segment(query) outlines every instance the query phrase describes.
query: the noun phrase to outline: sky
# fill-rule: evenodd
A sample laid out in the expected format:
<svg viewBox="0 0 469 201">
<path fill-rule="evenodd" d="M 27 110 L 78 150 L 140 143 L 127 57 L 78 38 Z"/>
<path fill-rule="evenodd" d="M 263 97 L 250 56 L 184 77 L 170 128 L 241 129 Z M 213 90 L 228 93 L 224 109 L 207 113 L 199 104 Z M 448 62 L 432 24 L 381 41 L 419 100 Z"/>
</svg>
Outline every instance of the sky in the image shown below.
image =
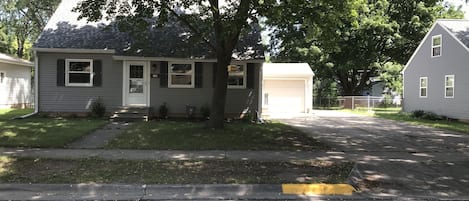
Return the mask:
<svg viewBox="0 0 469 201">
<path fill-rule="evenodd" d="M 465 18 L 468 19 L 469 19 L 469 3 L 467 4 L 466 5 L 466 0 L 444 0 L 447 2 L 451 3 L 456 6 L 462 5 L 463 6 L 462 9 L 465 13 Z"/>
</svg>

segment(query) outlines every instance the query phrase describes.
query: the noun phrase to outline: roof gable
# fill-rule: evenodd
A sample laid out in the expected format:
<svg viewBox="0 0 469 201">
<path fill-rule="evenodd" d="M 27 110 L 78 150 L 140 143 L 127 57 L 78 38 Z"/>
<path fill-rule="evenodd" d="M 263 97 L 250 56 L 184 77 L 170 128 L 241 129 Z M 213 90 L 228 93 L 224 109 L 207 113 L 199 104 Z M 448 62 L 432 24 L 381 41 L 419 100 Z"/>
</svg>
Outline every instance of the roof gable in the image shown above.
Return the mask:
<svg viewBox="0 0 469 201">
<path fill-rule="evenodd" d="M 410 59 L 409 59 L 401 73 L 404 74 L 408 67 L 414 59 L 416 55 L 420 50 L 425 42 L 430 38 L 431 40 L 430 34 L 432 33 L 436 26 L 440 26 L 446 33 L 453 38 L 469 53 L 469 20 L 457 19 L 438 19 L 432 26 L 422 40 L 417 48 L 414 52 Z"/>
<path fill-rule="evenodd" d="M 78 20 L 79 13 L 71 11 L 77 4 L 79 0 L 68 0 L 62 2 L 50 20 L 39 38 L 34 45 L 35 48 L 88 49 L 110 49 L 115 50 L 115 55 L 130 56 L 161 57 L 190 58 L 216 58 L 216 54 L 204 43 L 191 38 L 190 30 L 181 24 L 175 21 L 169 22 L 164 27 L 150 26 L 146 32 L 123 32 L 119 30 L 117 22 L 108 21 L 104 19 L 98 22 L 86 22 L 86 20 Z M 260 29 L 254 27 L 247 33 L 243 34 L 233 54 L 233 58 L 240 60 L 255 59 L 264 59 L 264 47 L 260 44 L 261 40 Z"/>
</svg>

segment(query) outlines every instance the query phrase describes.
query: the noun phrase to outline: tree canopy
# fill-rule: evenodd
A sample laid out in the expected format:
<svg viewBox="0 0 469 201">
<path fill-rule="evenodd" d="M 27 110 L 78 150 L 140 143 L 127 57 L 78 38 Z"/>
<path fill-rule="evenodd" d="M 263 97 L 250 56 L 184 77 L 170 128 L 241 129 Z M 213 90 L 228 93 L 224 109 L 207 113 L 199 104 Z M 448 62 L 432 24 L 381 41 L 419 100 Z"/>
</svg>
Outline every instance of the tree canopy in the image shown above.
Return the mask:
<svg viewBox="0 0 469 201">
<path fill-rule="evenodd" d="M 0 51 L 11 54 L 15 54 L 19 57 L 29 59 L 31 56 L 30 49 L 33 43 L 37 38 L 45 26 L 48 20 L 53 13 L 60 2 L 60 0 L 5 0 L 0 2 L 0 39 L 3 39 L 0 43 Z"/>
<path fill-rule="evenodd" d="M 371 86 L 371 78 L 377 77 L 386 82 L 387 87 L 400 92 L 400 71 L 412 54 L 428 30 L 437 18 L 463 18 L 463 12 L 451 6 L 444 5 L 442 1 L 431 0 L 421 1 L 391 0 L 351 0 L 342 2 L 344 9 L 337 9 L 333 6 L 325 6 L 317 1 L 305 1 L 303 5 L 295 4 L 291 1 L 281 1 L 280 5 L 291 7 L 297 5 L 298 7 L 289 9 L 290 15 L 279 15 L 274 13 L 268 17 L 267 23 L 276 28 L 273 32 L 272 48 L 280 50 L 273 55 L 275 61 L 299 61 L 311 63 L 318 79 L 326 83 L 332 83 L 331 79 L 337 82 L 342 95 L 358 95 Z M 318 9 L 321 14 L 304 15 L 304 12 L 312 12 Z M 322 24 L 314 23 L 317 18 L 321 19 Z"/>
</svg>

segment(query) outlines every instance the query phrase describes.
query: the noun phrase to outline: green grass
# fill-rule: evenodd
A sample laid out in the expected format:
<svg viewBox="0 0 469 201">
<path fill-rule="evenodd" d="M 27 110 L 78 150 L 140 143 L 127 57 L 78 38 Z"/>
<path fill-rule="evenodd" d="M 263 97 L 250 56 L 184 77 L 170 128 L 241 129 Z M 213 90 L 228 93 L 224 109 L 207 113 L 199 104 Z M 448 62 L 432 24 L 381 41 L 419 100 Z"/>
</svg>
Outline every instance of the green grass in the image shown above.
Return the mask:
<svg viewBox="0 0 469 201">
<path fill-rule="evenodd" d="M 346 111 L 351 112 L 359 114 L 363 114 L 376 117 L 400 121 L 408 122 L 415 125 L 423 125 L 436 128 L 449 130 L 464 133 L 469 134 L 469 123 L 459 122 L 460 121 L 437 120 L 437 121 L 421 119 L 412 117 L 410 113 L 401 112 L 401 108 L 375 108 L 371 114 L 366 109 L 348 110 L 343 110 Z"/>
<path fill-rule="evenodd" d="M 12 118 L 21 116 L 32 113 L 35 110 L 33 109 L 0 109 L 0 121 L 5 120 L 7 120 L 12 119 Z"/>
<path fill-rule="evenodd" d="M 204 128 L 204 122 L 168 121 L 139 122 L 133 125 L 122 134 L 108 144 L 106 148 L 135 149 L 183 150 L 307 150 L 326 149 L 327 146 L 309 137 L 304 133 L 289 126 L 279 123 L 254 124 L 239 122 L 227 123 L 225 130 L 213 130 Z"/>
<path fill-rule="evenodd" d="M 272 162 L 242 161 L 209 160 L 187 161 L 138 161 L 122 160 L 78 159 L 68 160 L 0 157 L 0 183 L 127 183 L 164 184 L 270 184 L 293 183 L 341 183 L 345 182 L 350 171 L 354 163 L 336 163 L 316 161 Z"/>
<path fill-rule="evenodd" d="M 35 147 L 60 148 L 86 134 L 106 124 L 107 121 L 103 119 L 90 119 L 72 118 L 68 119 L 64 118 L 50 118 L 32 117 L 24 119 L 12 119 L 10 118 L 22 115 L 32 112 L 29 110 L 0 110 L 0 147 Z"/>
</svg>

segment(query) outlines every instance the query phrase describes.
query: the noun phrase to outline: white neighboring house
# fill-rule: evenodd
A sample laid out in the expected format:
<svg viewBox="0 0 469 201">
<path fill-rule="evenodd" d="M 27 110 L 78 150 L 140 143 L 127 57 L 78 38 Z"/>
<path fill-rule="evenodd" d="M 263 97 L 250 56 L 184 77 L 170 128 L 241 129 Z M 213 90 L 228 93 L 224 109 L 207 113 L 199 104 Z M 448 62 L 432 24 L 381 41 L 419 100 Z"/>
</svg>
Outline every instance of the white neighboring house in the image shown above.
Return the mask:
<svg viewBox="0 0 469 201">
<path fill-rule="evenodd" d="M 31 93 L 31 70 L 34 65 L 32 62 L 8 55 L 0 53 L 0 108 L 22 107 L 21 108 L 31 105 L 33 97 Z"/>
<path fill-rule="evenodd" d="M 309 64 L 305 63 L 264 63 L 262 72 L 263 76 L 262 91 L 262 114 L 266 117 L 271 117 L 280 114 L 294 114 L 311 113 L 313 106 L 312 95 L 313 87 L 313 80 L 314 74 Z"/>
</svg>

